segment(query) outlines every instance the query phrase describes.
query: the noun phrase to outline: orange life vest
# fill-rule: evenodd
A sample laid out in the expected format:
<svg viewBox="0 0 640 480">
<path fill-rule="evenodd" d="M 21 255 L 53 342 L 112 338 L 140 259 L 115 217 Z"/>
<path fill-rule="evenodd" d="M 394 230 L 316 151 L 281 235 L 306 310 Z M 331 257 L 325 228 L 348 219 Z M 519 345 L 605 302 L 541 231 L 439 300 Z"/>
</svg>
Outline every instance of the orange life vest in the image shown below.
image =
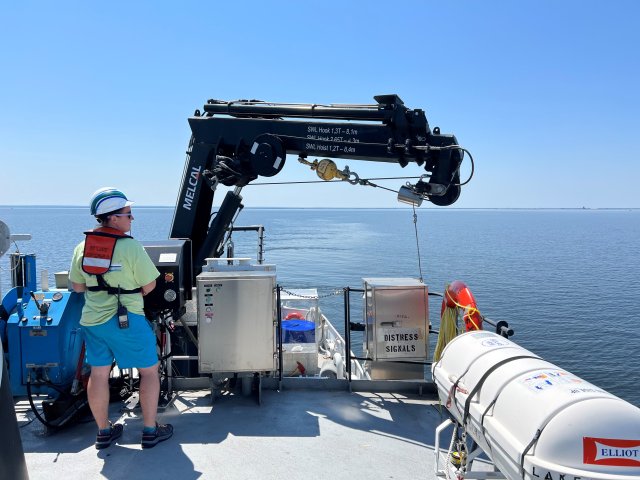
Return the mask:
<svg viewBox="0 0 640 480">
<path fill-rule="evenodd" d="M 109 286 L 104 279 L 103 275 L 108 272 L 111 266 L 113 256 L 117 240 L 121 238 L 133 238 L 119 230 L 108 227 L 101 227 L 96 229 L 84 232 L 86 236 L 82 264 L 82 269 L 85 273 L 97 276 L 98 286 L 86 287 L 90 291 L 106 291 L 110 294 L 114 295 L 134 293 L 139 293 L 141 288 L 126 290 Z"/>
<path fill-rule="evenodd" d="M 101 227 L 96 229 L 85 232 L 86 237 L 83 256 L 82 266 L 83 272 L 93 275 L 102 275 L 108 272 L 111 265 L 116 243 L 119 238 L 132 238 L 119 230 L 108 227 Z"/>
</svg>

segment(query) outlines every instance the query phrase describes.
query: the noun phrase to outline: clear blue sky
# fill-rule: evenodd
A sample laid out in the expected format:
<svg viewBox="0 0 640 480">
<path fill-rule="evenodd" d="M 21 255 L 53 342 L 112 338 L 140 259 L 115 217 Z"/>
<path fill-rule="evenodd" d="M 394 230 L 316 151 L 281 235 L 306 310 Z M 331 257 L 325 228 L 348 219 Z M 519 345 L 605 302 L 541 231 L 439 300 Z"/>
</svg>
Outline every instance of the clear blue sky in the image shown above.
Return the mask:
<svg viewBox="0 0 640 480">
<path fill-rule="evenodd" d="M 454 207 L 640 207 L 640 120 L 640 2 L 634 1 L 323 1 L 306 2 L 120 1 L 102 2 L 3 2 L 0 11 L 0 204 L 84 205 L 93 190 L 106 185 L 121 187 L 138 205 L 174 205 L 184 166 L 185 153 L 190 134 L 186 119 L 209 98 L 225 99 L 250 98 L 284 102 L 339 103 L 372 103 L 375 94 L 397 93 L 410 108 L 423 108 L 431 125 L 454 134 L 476 159 L 476 175 Z M 370 188 L 342 185 L 251 187 L 244 188 L 245 206 L 398 207 L 394 194 Z M 337 161 L 365 177 L 421 174 L 421 168 L 352 161 Z M 315 180 L 315 176 L 289 156 L 284 172 L 271 180 Z M 396 189 L 403 181 L 382 183 Z"/>
</svg>

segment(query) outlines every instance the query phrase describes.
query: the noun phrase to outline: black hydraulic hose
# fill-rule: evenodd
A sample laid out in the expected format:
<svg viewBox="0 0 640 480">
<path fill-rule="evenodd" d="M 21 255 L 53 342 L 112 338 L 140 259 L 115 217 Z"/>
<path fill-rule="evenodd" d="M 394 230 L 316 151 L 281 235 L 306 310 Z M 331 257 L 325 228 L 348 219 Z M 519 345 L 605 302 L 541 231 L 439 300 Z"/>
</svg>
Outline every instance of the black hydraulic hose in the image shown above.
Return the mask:
<svg viewBox="0 0 640 480">
<path fill-rule="evenodd" d="M 203 111 L 212 114 L 222 114 L 239 117 L 279 118 L 286 117 L 350 120 L 377 121 L 384 121 L 391 117 L 394 111 L 382 109 L 377 105 L 355 105 L 351 106 L 339 105 L 295 104 L 282 104 L 263 102 L 221 102 L 204 104 Z"/>
<path fill-rule="evenodd" d="M 60 417 L 56 423 L 52 423 L 43 418 L 38 411 L 34 401 L 31 386 L 31 379 L 27 378 L 27 394 L 30 406 L 36 417 L 39 421 L 47 427 L 53 429 L 58 429 L 64 426 L 73 416 L 73 415 L 89 403 L 87 397 L 79 402 L 76 400 L 66 412 L 63 416 Z M 64 395 L 73 398 L 77 398 L 77 395 L 74 396 L 49 381 L 45 380 L 42 382 L 47 386 L 59 392 L 61 396 Z"/>
<path fill-rule="evenodd" d="M 34 414 L 38 420 L 48 428 L 55 429 L 59 428 L 59 425 L 55 425 L 51 423 L 46 420 L 40 415 L 34 402 L 31 387 L 31 380 L 29 377 L 27 380 L 27 394 L 30 406 Z"/>
</svg>

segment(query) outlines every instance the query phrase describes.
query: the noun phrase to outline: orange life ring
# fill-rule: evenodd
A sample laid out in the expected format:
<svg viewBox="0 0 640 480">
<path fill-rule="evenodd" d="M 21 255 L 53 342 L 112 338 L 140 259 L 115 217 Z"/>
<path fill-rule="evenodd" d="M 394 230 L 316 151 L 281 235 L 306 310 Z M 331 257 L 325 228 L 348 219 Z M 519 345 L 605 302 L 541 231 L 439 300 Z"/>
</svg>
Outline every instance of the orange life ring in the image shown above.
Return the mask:
<svg viewBox="0 0 640 480">
<path fill-rule="evenodd" d="M 466 331 L 478 330 L 482 330 L 482 317 L 478 309 L 474 296 L 464 282 L 457 280 L 450 283 L 447 287 L 444 294 L 441 310 L 441 316 L 446 307 L 453 308 L 463 308 L 465 312 L 463 319 L 465 323 Z"/>
<path fill-rule="evenodd" d="M 290 320 L 295 319 L 304 320 L 305 318 L 306 317 L 302 314 L 298 312 L 292 312 L 288 314 L 287 314 L 285 318 L 285 320 Z"/>
</svg>

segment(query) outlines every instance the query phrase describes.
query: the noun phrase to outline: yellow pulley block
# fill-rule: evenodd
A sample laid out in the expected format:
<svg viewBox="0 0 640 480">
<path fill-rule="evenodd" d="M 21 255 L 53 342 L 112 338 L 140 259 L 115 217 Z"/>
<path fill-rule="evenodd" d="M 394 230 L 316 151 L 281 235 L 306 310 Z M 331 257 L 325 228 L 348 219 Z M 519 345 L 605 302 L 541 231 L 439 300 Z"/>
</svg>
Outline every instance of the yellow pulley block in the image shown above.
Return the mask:
<svg viewBox="0 0 640 480">
<path fill-rule="evenodd" d="M 348 180 L 349 175 L 344 172 L 339 170 L 335 162 L 329 159 L 315 160 L 310 162 L 303 158 L 298 158 L 298 161 L 303 164 L 310 166 L 311 170 L 316 171 L 318 177 L 323 180 L 328 181 L 333 179 Z"/>
<path fill-rule="evenodd" d="M 316 173 L 320 179 L 327 181 L 331 180 L 335 178 L 338 179 L 343 180 L 347 177 L 339 170 L 338 171 L 337 165 L 332 160 L 328 159 L 323 159 L 318 162 L 316 169 Z"/>
</svg>

